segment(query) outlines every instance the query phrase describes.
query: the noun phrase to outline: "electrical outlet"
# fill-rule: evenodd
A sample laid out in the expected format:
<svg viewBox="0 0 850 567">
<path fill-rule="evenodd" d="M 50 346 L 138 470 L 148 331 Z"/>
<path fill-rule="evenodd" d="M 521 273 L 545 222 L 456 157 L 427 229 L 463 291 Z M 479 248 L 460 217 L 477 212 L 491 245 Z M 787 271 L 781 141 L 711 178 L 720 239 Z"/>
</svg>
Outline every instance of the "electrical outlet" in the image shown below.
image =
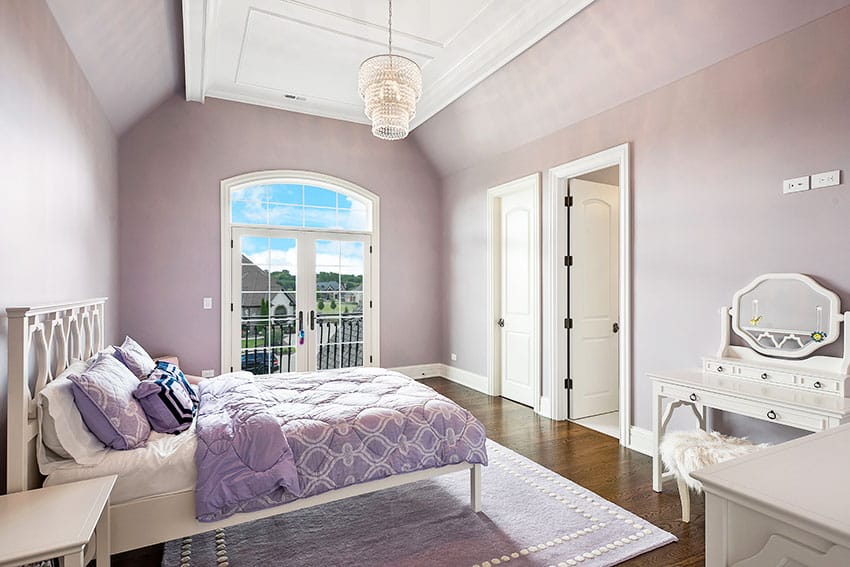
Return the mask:
<svg viewBox="0 0 850 567">
<path fill-rule="evenodd" d="M 810 190 L 809 180 L 810 182 L 809 176 L 801 177 L 783 180 L 783 193 L 786 194 Z"/>
<path fill-rule="evenodd" d="M 815 174 L 811 176 L 811 189 L 835 186 L 840 184 L 840 170 L 831 171 Z"/>
<path fill-rule="evenodd" d="M 215 371 L 216 370 L 212 369 L 201 370 L 201 376 L 205 378 L 207 378 L 215 376 Z"/>
<path fill-rule="evenodd" d="M 457 360 L 457 356 L 456 353 L 451 353 L 451 359 L 452 361 L 456 361 Z"/>
<path fill-rule="evenodd" d="M 203 300 L 203 309 L 207 310 L 212 309 L 213 304 L 212 299 L 212 297 L 204 297 Z"/>
</svg>

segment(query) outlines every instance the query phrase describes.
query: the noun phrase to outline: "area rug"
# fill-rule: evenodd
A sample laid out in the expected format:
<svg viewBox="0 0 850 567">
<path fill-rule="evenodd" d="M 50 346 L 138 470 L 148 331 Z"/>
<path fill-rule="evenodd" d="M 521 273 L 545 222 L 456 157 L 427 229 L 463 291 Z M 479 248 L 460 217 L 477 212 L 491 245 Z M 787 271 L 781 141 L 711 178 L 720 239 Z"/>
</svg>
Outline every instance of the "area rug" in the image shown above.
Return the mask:
<svg viewBox="0 0 850 567">
<path fill-rule="evenodd" d="M 508 564 L 531 566 L 611 566 L 677 540 L 674 536 L 551 471 L 494 442 L 488 441 L 489 464 L 482 472 L 482 511 L 475 515 L 469 506 L 469 473 L 461 472 L 378 492 L 166 543 L 163 567 L 250 567 L 279 565 L 288 567 L 349 566 L 438 566 L 489 567 Z"/>
</svg>

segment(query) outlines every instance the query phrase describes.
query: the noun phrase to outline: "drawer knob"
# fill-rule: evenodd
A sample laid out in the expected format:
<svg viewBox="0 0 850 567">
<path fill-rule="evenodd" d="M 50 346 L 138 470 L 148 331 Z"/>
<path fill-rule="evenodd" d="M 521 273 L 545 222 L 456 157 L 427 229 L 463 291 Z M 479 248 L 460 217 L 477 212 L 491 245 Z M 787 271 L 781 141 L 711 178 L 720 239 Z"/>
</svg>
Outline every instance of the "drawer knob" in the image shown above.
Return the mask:
<svg viewBox="0 0 850 567">
<path fill-rule="evenodd" d="M 777 417 L 777 415 L 774 410 L 769 410 L 767 413 L 767 417 L 772 420 L 775 420 Z"/>
<path fill-rule="evenodd" d="M 761 379 L 766 380 L 768 379 L 768 374 L 766 373 L 762 373 L 761 375 Z"/>
<path fill-rule="evenodd" d="M 723 366 L 718 366 L 717 368 L 717 372 L 722 373 L 724 370 Z"/>
<path fill-rule="evenodd" d="M 812 385 L 817 389 L 821 389 L 823 386 L 821 382 L 817 381 Z"/>
<path fill-rule="evenodd" d="M 698 398 L 696 394 L 695 393 L 691 393 L 689 397 L 690 400 L 696 402 Z"/>
</svg>

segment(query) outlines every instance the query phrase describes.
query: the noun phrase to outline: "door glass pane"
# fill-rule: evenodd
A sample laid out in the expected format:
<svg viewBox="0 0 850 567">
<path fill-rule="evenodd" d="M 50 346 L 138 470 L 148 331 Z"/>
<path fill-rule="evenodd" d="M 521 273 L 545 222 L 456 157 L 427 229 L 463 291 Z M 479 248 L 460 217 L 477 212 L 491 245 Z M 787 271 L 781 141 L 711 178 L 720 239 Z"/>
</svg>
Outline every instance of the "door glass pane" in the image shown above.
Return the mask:
<svg viewBox="0 0 850 567">
<path fill-rule="evenodd" d="M 317 240 L 316 245 L 316 292 L 317 312 L 316 332 L 317 350 L 317 369 L 343 368 L 363 365 L 363 283 L 365 259 L 363 243 L 337 240 Z"/>
<path fill-rule="evenodd" d="M 240 316 L 241 338 L 241 368 L 259 374 L 296 370 L 297 335 L 296 330 L 296 287 L 297 246 L 295 238 L 241 237 L 240 242 L 241 264 L 241 312 Z"/>
</svg>

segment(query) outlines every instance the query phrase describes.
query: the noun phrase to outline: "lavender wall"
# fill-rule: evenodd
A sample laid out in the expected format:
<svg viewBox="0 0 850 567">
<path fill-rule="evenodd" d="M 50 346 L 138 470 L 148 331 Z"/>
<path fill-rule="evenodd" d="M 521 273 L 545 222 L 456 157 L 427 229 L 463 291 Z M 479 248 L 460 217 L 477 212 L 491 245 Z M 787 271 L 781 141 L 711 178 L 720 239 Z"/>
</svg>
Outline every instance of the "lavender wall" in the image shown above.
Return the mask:
<svg viewBox="0 0 850 567">
<path fill-rule="evenodd" d="M 239 174 L 266 169 L 301 169 L 324 173 L 348 180 L 378 194 L 381 199 L 381 284 L 382 366 L 397 366 L 438 361 L 441 296 L 439 286 L 440 254 L 439 183 L 435 173 L 412 141 L 387 143 L 374 138 L 367 126 L 212 99 L 203 104 L 188 103 L 175 95 L 136 125 L 120 139 L 120 235 L 121 329 L 153 351 L 178 353 L 183 366 L 193 373 L 220 366 L 220 180 Z M 203 296 L 214 297 L 215 310 L 201 310 Z"/>
<path fill-rule="evenodd" d="M 0 153 L 3 157 L 4 185 L 0 202 L 0 293 L 1 307 L 42 304 L 109 295 L 107 329 L 117 329 L 117 143 L 110 126 L 44 1 L 40 0 L 3 0 L 0 4 L 0 125 Z M 0 478 L 5 490 L 6 418 L 6 328 L 5 311 L 0 321 Z"/>
<path fill-rule="evenodd" d="M 807 272 L 838 292 L 847 308 L 850 304 L 850 263 L 844 259 L 850 240 L 850 185 L 785 196 L 781 194 L 781 179 L 834 169 L 850 170 L 850 8 L 845 8 L 683 79 L 514 150 L 470 163 L 468 168 L 449 175 L 443 179 L 444 321 L 442 360 L 448 362 L 450 351 L 459 355 L 453 366 L 485 375 L 485 266 L 486 239 L 485 208 L 486 188 L 625 142 L 632 142 L 634 233 L 633 237 L 634 349 L 634 424 L 650 428 L 650 397 L 646 371 L 698 365 L 700 356 L 715 352 L 719 336 L 716 309 L 730 302 L 733 292 L 761 273 L 775 271 Z M 417 136 L 446 141 L 442 151 L 462 151 L 462 142 L 453 142 L 453 126 L 443 121 L 424 124 Z M 561 49 L 554 34 L 539 44 L 555 58 Z M 761 426 L 751 426 L 747 431 L 759 437 Z M 774 439 L 790 432 L 770 431 Z"/>
</svg>

